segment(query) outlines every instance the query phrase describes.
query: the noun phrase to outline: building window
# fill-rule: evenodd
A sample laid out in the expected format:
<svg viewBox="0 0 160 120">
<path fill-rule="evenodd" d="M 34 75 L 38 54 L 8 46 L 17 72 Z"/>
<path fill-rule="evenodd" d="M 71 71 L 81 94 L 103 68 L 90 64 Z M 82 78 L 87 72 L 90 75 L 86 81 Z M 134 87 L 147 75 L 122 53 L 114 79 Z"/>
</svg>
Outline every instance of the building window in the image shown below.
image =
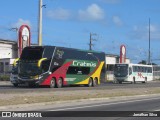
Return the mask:
<svg viewBox="0 0 160 120">
<path fill-rule="evenodd" d="M 2 62 L 0 62 L 0 73 L 4 72 L 4 63 Z"/>
<path fill-rule="evenodd" d="M 5 62 L 5 65 L 9 65 L 9 63 L 7 62 Z"/>
</svg>

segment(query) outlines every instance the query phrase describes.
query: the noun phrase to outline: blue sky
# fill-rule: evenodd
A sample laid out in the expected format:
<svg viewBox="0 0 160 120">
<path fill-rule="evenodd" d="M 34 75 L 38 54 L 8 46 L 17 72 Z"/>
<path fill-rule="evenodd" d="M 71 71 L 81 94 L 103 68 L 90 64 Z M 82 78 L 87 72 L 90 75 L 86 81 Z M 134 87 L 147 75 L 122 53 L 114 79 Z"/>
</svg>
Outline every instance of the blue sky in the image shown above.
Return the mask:
<svg viewBox="0 0 160 120">
<path fill-rule="evenodd" d="M 43 4 L 46 4 L 46 8 L 43 8 L 43 45 L 52 45 L 68 47 L 76 48 L 81 49 L 89 49 L 89 37 L 90 33 L 94 33 L 98 34 L 92 37 L 98 40 L 93 42 L 94 43 L 93 50 L 103 51 L 109 54 L 115 54 L 119 55 L 120 47 L 122 44 L 126 45 L 127 51 L 127 57 L 131 59 L 134 64 L 142 60 L 147 60 L 148 52 L 148 29 L 149 17 L 151 21 L 151 55 L 153 62 L 160 63 L 160 62 L 154 59 L 160 59 L 160 53 L 159 55 L 160 47 L 159 48 L 160 40 L 160 6 L 160 0 L 43 0 Z M 8 30 L 14 27 L 18 27 L 23 24 L 28 24 L 31 28 L 32 39 L 32 43 L 37 43 L 38 29 L 37 31 L 38 19 L 38 8 L 39 0 L 1 0 L 0 15 L 0 38 L 12 40 L 16 40 L 16 32 Z"/>
</svg>

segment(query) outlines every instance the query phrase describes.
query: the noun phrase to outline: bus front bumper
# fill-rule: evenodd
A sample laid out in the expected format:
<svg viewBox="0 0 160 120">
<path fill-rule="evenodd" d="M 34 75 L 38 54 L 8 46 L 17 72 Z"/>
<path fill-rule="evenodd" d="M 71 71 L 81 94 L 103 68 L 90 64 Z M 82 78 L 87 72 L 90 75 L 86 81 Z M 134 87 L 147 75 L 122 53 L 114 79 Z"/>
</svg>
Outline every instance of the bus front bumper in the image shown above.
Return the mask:
<svg viewBox="0 0 160 120">
<path fill-rule="evenodd" d="M 128 80 L 128 78 L 126 77 L 118 77 L 114 79 L 118 82 L 127 82 Z"/>
<path fill-rule="evenodd" d="M 37 84 L 39 85 L 42 77 L 34 77 L 30 79 L 28 78 L 18 77 L 17 83 L 18 82 L 20 84 L 30 83 Z"/>
</svg>

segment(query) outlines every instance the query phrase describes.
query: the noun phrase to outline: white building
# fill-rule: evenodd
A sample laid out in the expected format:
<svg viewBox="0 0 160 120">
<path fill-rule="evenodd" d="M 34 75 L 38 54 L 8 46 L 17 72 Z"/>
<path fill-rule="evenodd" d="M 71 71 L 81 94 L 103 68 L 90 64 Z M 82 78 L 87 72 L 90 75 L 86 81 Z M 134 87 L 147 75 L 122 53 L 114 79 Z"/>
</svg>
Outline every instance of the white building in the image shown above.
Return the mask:
<svg viewBox="0 0 160 120">
<path fill-rule="evenodd" d="M 18 57 L 18 48 L 17 43 L 16 41 L 4 40 L 0 39 L 0 73 L 5 73 L 9 71 L 11 71 L 14 59 Z"/>
</svg>

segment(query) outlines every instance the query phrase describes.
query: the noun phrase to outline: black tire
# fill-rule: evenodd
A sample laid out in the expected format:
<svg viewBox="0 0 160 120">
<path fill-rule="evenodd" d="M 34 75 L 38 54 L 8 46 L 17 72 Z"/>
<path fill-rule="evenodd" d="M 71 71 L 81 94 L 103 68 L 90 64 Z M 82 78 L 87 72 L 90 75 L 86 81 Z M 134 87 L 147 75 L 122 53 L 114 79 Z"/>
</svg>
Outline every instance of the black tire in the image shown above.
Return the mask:
<svg viewBox="0 0 160 120">
<path fill-rule="evenodd" d="M 14 87 L 18 87 L 18 83 L 13 83 L 13 85 Z"/>
<path fill-rule="evenodd" d="M 92 78 L 89 78 L 88 84 L 87 85 L 88 87 L 92 87 L 93 86 L 93 82 Z"/>
<path fill-rule="evenodd" d="M 62 78 L 59 78 L 57 81 L 57 86 L 58 88 L 62 88 L 63 86 L 63 82 Z"/>
<path fill-rule="evenodd" d="M 52 78 L 50 82 L 50 88 L 55 88 L 56 86 L 56 82 L 55 78 Z"/>
<path fill-rule="evenodd" d="M 119 81 L 119 84 L 122 84 L 122 81 Z"/>
<path fill-rule="evenodd" d="M 145 79 L 145 83 L 147 83 L 147 76 Z"/>
<path fill-rule="evenodd" d="M 35 87 L 35 83 L 28 83 L 28 86 L 32 88 Z"/>
<path fill-rule="evenodd" d="M 96 78 L 94 78 L 93 83 L 93 87 L 96 87 L 98 84 L 98 79 Z"/>
<path fill-rule="evenodd" d="M 135 77 L 133 77 L 133 83 L 136 84 Z"/>
</svg>

